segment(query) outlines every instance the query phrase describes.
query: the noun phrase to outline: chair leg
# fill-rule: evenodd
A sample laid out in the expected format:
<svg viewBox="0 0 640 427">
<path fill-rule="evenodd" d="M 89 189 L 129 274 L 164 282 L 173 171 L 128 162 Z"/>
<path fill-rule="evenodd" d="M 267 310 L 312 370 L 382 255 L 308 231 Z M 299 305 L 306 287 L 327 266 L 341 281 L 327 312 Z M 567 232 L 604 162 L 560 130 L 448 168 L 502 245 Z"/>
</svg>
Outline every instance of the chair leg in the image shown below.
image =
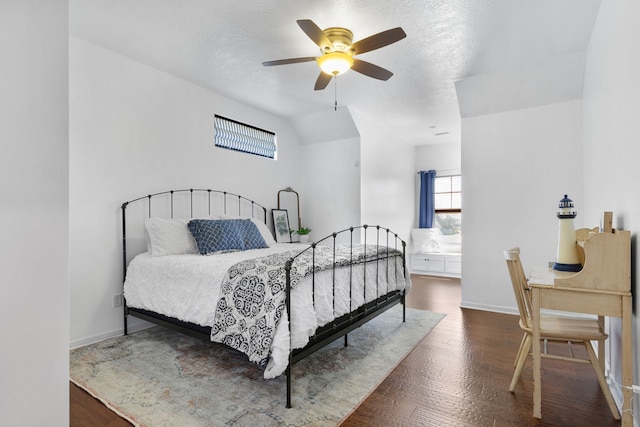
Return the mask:
<svg viewBox="0 0 640 427">
<path fill-rule="evenodd" d="M 522 343 L 514 373 L 512 379 L 509 389 L 512 393 L 514 390 L 517 382 L 522 372 L 524 364 L 529 355 L 531 349 L 532 341 L 531 335 L 525 333 L 524 339 Z"/>
<path fill-rule="evenodd" d="M 527 335 L 526 331 L 523 335 L 518 351 L 517 355 L 514 361 L 514 368 L 516 367 L 518 362 L 520 358 L 520 355 L 526 339 Z"/>
<path fill-rule="evenodd" d="M 598 340 L 598 358 L 600 362 L 600 367 L 604 375 L 605 369 L 605 339 L 601 339 L 603 340 Z M 605 327 L 605 317 L 603 316 L 598 316 L 598 323 L 601 330 L 604 331 Z"/>
<path fill-rule="evenodd" d="M 598 340 L 598 354 L 599 366 L 602 373 L 604 374 L 605 370 L 605 340 Z"/>
<path fill-rule="evenodd" d="M 599 361 L 591 344 L 592 343 L 588 341 L 584 341 L 584 345 L 596 373 L 597 378 L 613 416 L 615 420 L 620 420 L 620 415 L 618 409 L 612 396 L 610 390 L 600 366 L 600 361 Z"/>
</svg>

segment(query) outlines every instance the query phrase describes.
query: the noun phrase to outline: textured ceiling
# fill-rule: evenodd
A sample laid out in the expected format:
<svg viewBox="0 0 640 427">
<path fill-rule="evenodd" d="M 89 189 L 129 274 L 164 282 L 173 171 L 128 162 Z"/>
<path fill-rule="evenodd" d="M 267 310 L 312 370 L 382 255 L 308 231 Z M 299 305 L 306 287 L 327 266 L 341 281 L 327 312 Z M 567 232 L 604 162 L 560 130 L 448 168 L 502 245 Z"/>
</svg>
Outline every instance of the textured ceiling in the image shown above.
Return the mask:
<svg viewBox="0 0 640 427">
<path fill-rule="evenodd" d="M 382 49 L 362 54 L 359 58 L 392 71 L 395 75 L 385 83 L 351 71 L 337 78 L 337 105 L 348 107 L 369 123 L 384 123 L 395 136 L 411 145 L 460 141 L 460 115 L 455 82 L 471 76 L 533 73 L 551 69 L 543 65 L 560 57 L 584 55 L 600 0 L 541 0 L 529 1 L 497 0 L 343 0 L 329 1 L 297 0 L 243 1 L 219 0 L 70 0 L 70 34 L 266 111 L 293 119 L 333 109 L 335 90 L 333 81 L 323 92 L 312 90 L 319 71 L 314 62 L 264 68 L 261 61 L 318 55 L 319 50 L 296 24 L 296 19 L 311 19 L 321 28 L 340 26 L 352 29 L 355 41 L 400 25 L 408 37 Z M 550 73 L 537 79 L 555 79 Z M 476 100 L 473 111 L 483 110 Z M 564 76 L 560 83 L 571 79 Z"/>
</svg>

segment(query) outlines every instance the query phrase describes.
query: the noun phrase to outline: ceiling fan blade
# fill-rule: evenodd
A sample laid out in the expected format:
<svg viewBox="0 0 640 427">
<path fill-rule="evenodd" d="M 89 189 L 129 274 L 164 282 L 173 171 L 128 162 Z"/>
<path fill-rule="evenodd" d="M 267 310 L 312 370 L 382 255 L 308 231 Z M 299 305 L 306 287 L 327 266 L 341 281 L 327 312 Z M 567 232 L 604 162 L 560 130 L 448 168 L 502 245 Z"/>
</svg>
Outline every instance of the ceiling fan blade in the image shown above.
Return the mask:
<svg viewBox="0 0 640 427">
<path fill-rule="evenodd" d="M 315 90 L 321 90 L 325 89 L 331 80 L 333 76 L 327 74 L 323 72 L 321 72 L 315 84 L 314 89 Z"/>
<path fill-rule="evenodd" d="M 368 62 L 364 61 L 354 58 L 354 62 L 351 69 L 365 75 L 376 79 L 385 81 L 389 79 L 393 74 L 393 73 L 383 68 Z"/>
<path fill-rule="evenodd" d="M 333 47 L 332 43 L 322 30 L 311 20 L 307 19 L 305 20 L 298 20 L 296 21 L 300 27 L 311 40 L 324 52 L 326 47 Z"/>
<path fill-rule="evenodd" d="M 314 57 L 301 57 L 299 58 L 294 58 L 278 60 L 268 61 L 262 62 L 263 67 L 264 66 L 271 66 L 291 64 L 314 61 L 317 59 Z"/>
<path fill-rule="evenodd" d="M 354 55 L 371 51 L 394 43 L 406 37 L 406 34 L 400 26 L 396 28 L 390 29 L 376 34 L 356 42 L 351 45 L 351 49 L 354 51 Z"/>
</svg>

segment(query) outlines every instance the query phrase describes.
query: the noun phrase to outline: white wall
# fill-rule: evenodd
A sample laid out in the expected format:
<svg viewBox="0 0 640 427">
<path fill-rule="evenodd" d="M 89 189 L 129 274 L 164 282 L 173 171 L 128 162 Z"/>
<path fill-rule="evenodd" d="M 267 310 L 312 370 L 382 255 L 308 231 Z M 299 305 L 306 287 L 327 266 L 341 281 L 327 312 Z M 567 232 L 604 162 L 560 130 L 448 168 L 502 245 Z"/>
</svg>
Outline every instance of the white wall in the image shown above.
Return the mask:
<svg viewBox="0 0 640 427">
<path fill-rule="evenodd" d="M 638 255 L 635 232 L 640 226 L 640 200 L 636 195 L 640 172 L 636 162 L 640 155 L 640 129 L 637 124 L 640 113 L 640 30 L 640 4 L 632 0 L 602 0 L 586 57 L 583 100 L 494 114 L 462 118 L 462 168 L 467 179 L 463 181 L 463 202 L 464 220 L 462 306 L 501 311 L 516 311 L 500 250 L 513 246 L 522 247 L 524 266 L 543 265 L 554 258 L 557 221 L 554 216 L 557 201 L 564 191 L 574 200 L 578 213 L 575 226 L 599 226 L 604 211 L 614 211 L 614 227 L 632 231 L 632 290 L 637 293 L 638 273 Z M 620 328 L 618 319 L 612 319 L 608 348 L 610 368 L 614 379 L 620 383 Z M 640 383 L 640 343 L 636 338 L 634 356 L 634 384 Z M 638 319 L 634 315 L 634 329 L 638 331 Z M 614 393 L 620 395 L 619 386 L 613 386 Z M 634 313 L 640 308 L 636 297 Z"/>
<path fill-rule="evenodd" d="M 17 0 L 3 2 L 0 17 L 0 51 L 2 58 L 0 73 L 0 136 L 3 145 L 0 160 L 0 220 L 3 225 L 0 230 L 0 281 L 3 290 L 0 317 L 0 426 L 69 426 L 68 371 L 69 318 L 68 183 L 68 99 L 67 66 L 68 1 L 43 0 L 26 2 Z"/>
<path fill-rule="evenodd" d="M 301 216 L 303 225 L 312 228 L 311 240 L 314 241 L 336 231 L 360 224 L 360 138 L 351 138 L 332 142 L 308 144 L 303 147 L 304 155 L 302 164 L 304 168 L 305 186 L 305 193 L 301 200 Z"/>
<path fill-rule="evenodd" d="M 112 308 L 112 296 L 121 293 L 120 203 L 151 192 L 194 187 L 222 189 L 249 197 L 268 208 L 276 208 L 278 191 L 290 186 L 300 193 L 303 223 L 319 233 L 332 231 L 343 226 L 345 220 L 359 222 L 359 174 L 355 164 L 359 155 L 358 140 L 301 145 L 296 133 L 287 121 L 240 103 L 178 78 L 77 38 L 70 38 L 70 163 L 71 271 L 71 345 L 75 346 L 122 333 L 122 308 Z M 276 161 L 213 147 L 213 114 L 218 114 L 276 132 L 278 144 L 278 157 Z M 327 185 L 331 185 L 331 193 L 326 192 Z"/>
<path fill-rule="evenodd" d="M 446 172 L 453 171 L 460 172 L 461 162 L 461 142 L 455 143 L 432 144 L 415 147 L 415 152 L 414 167 L 416 172 L 421 171 L 433 170 Z"/>
<path fill-rule="evenodd" d="M 574 202 L 578 213 L 575 223 L 577 228 L 582 222 L 584 205 L 582 159 L 582 101 L 571 101 L 562 103 L 462 119 L 462 154 L 463 192 L 464 234 L 462 248 L 462 306 L 496 311 L 515 312 L 515 303 L 502 251 L 517 246 L 521 248 L 524 267 L 546 265 L 556 257 L 558 221 L 556 215 L 558 203 L 566 192 Z"/>
<path fill-rule="evenodd" d="M 302 181 L 299 177 L 299 147 L 295 134 L 285 121 L 76 38 L 70 38 L 70 180 L 71 252 L 71 345 L 77 345 L 120 333 L 122 329 L 122 308 L 112 308 L 112 295 L 121 293 L 121 255 L 119 206 L 122 202 L 150 192 L 187 188 L 216 188 L 244 195 L 269 208 L 276 208 L 277 191 L 288 186 L 300 187 Z M 278 134 L 278 161 L 213 147 L 213 117 L 216 113 L 274 131 Z"/>
<path fill-rule="evenodd" d="M 386 134 L 383 124 L 378 124 L 371 118 L 365 117 L 357 111 L 351 111 L 352 115 L 361 135 L 360 147 L 361 159 L 361 195 L 360 199 L 361 209 L 361 222 L 372 225 L 379 225 L 389 228 L 396 233 L 404 240 L 408 242 L 411 227 L 415 221 L 413 207 L 415 203 L 414 196 L 414 176 L 415 172 L 412 167 L 415 153 L 414 147 L 400 141 L 392 135 Z"/>
<path fill-rule="evenodd" d="M 637 232 L 640 228 L 640 201 L 637 188 L 640 177 L 638 162 L 640 158 L 640 129 L 637 124 L 640 113 L 640 28 L 640 3 L 632 0 L 603 0 L 592 36 L 587 55 L 584 89 L 584 143 L 585 221 L 591 224 L 597 224 L 604 210 L 614 211 L 614 227 L 632 231 L 632 291 L 637 294 L 638 270 Z M 615 378 L 620 382 L 620 369 L 618 364 L 620 351 L 620 331 L 619 322 L 613 320 L 610 341 L 612 355 L 609 360 Z M 634 318 L 635 336 L 634 368 L 635 384 L 639 384 L 640 370 L 640 342 L 637 338 L 638 322 L 637 314 Z M 640 309 L 638 298 L 634 298 L 635 302 L 634 314 Z M 633 417 L 638 418 L 637 397 L 634 402 L 635 412 Z"/>
</svg>

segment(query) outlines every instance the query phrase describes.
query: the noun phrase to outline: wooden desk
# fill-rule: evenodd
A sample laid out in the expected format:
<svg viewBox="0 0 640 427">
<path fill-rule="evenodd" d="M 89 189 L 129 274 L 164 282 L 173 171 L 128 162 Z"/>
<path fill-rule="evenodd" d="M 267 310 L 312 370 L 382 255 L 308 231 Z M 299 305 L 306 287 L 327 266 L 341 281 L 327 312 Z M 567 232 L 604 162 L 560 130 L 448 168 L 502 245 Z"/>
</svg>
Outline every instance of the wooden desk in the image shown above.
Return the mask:
<svg viewBox="0 0 640 427">
<path fill-rule="evenodd" d="M 622 369 L 623 403 L 621 415 L 623 427 L 632 427 L 632 366 L 633 361 L 632 336 L 632 300 L 630 291 L 586 288 L 571 286 L 563 286 L 563 283 L 571 284 L 573 280 L 583 272 L 577 273 L 559 272 L 546 268 L 533 270 L 529 280 L 529 285 L 532 290 L 533 344 L 534 402 L 534 414 L 535 418 L 541 418 L 541 369 L 540 328 L 540 309 L 548 309 L 591 314 L 602 316 L 618 317 L 622 319 Z M 599 349 L 600 358 L 603 354 L 603 349 Z M 600 359 L 601 367 L 604 359 Z"/>
</svg>

